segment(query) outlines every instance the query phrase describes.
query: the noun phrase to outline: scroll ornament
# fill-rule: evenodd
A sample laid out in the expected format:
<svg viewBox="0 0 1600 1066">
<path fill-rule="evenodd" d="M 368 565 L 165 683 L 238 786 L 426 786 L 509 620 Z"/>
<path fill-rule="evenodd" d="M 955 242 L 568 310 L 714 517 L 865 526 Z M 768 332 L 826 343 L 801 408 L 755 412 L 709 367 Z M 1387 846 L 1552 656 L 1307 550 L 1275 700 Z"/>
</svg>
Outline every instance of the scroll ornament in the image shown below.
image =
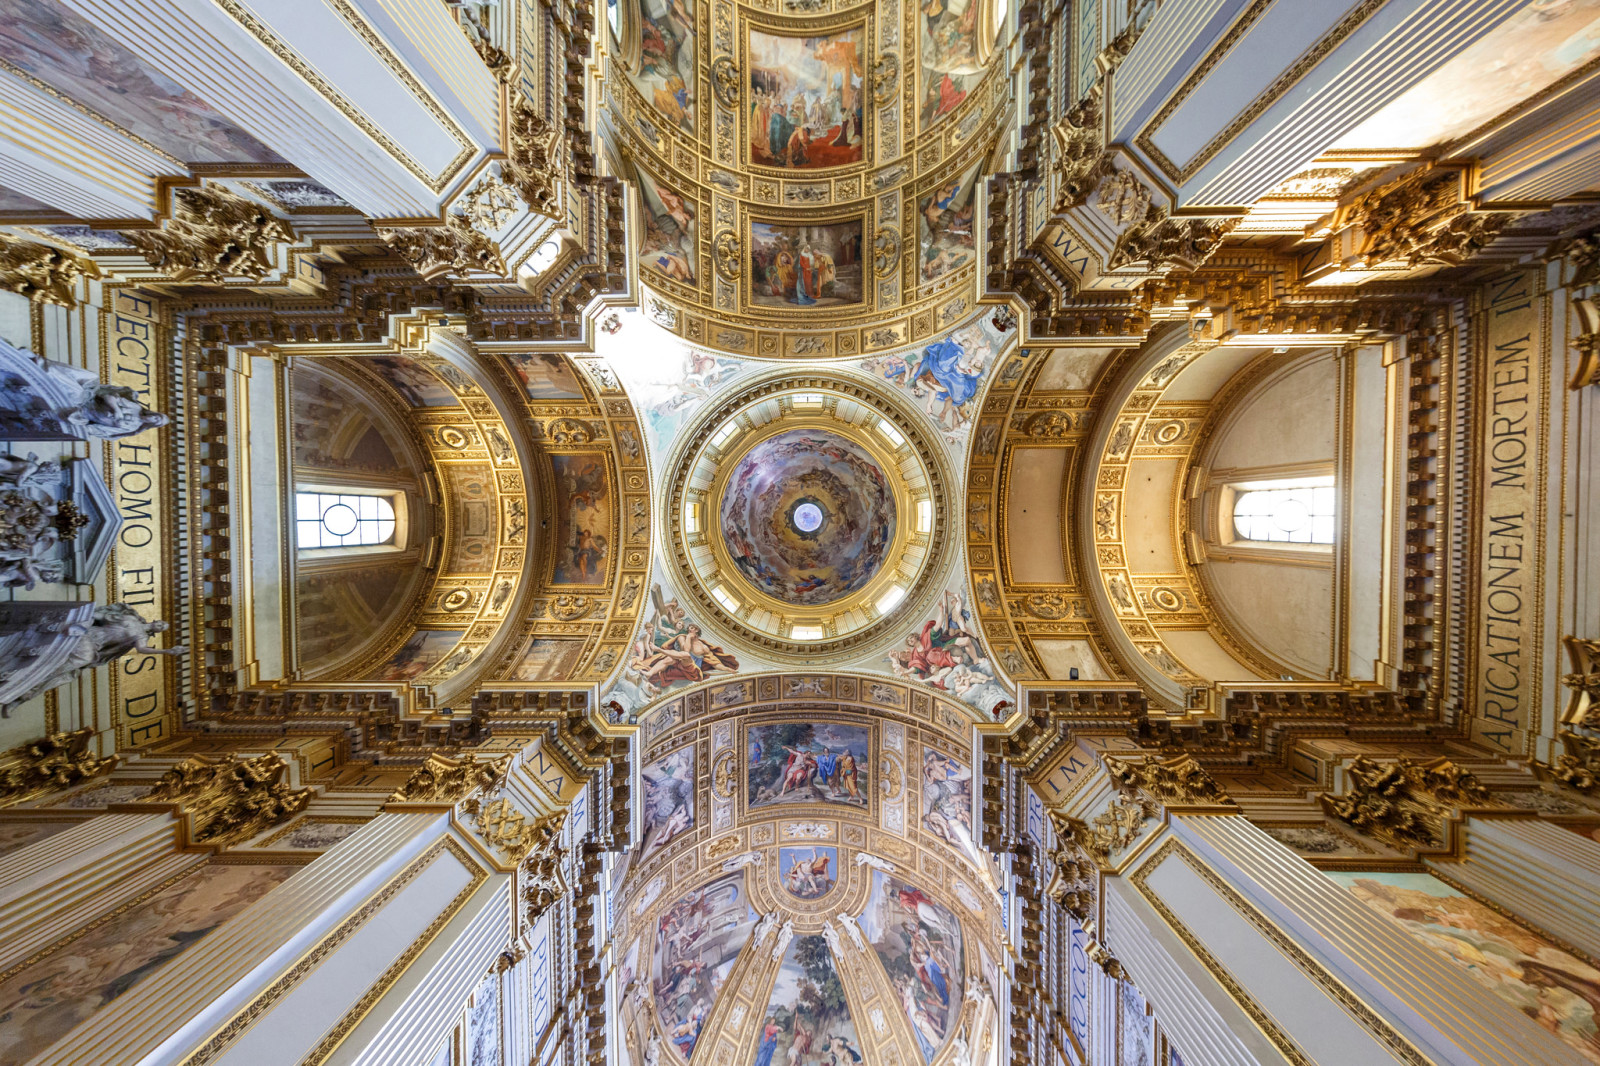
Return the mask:
<svg viewBox="0 0 1600 1066">
<path fill-rule="evenodd" d="M 0 289 L 22 295 L 35 303 L 56 303 L 73 310 L 77 305 L 77 284 L 80 279 L 101 277 L 98 266 L 90 260 L 51 246 L 18 240 L 0 233 Z"/>
<path fill-rule="evenodd" d="M 173 216 L 158 230 L 127 230 L 122 235 L 142 252 L 150 266 L 177 281 L 219 281 L 235 276 L 260 281 L 277 268 L 276 245 L 296 241 L 296 234 L 290 226 L 262 206 L 218 187 L 180 188 L 173 193 Z"/>
<path fill-rule="evenodd" d="M 231 755 L 220 762 L 198 756 L 187 759 L 170 769 L 140 802 L 175 802 L 190 818 L 192 841 L 223 847 L 240 843 L 304 810 L 313 794 L 311 789 L 293 789 L 287 782 L 288 763 L 277 753 L 268 753 L 248 759 Z"/>
<path fill-rule="evenodd" d="M 742 254 L 741 242 L 732 230 L 723 230 L 717 234 L 713 242 L 714 264 L 718 275 L 726 280 L 733 281 L 739 277 Z"/>
<path fill-rule="evenodd" d="M 885 227 L 877 230 L 874 239 L 874 264 L 875 272 L 878 277 L 889 277 L 898 268 L 901 256 L 901 248 L 899 236 L 895 230 Z"/>
<path fill-rule="evenodd" d="M 86 727 L 75 731 L 52 734 L 9 751 L 0 757 L 0 806 L 9 806 L 47 793 L 66 789 L 111 771 L 118 763 L 118 756 L 100 757 L 89 748 L 95 731 Z"/>
<path fill-rule="evenodd" d="M 731 56 L 723 55 L 715 58 L 711 69 L 713 90 L 717 100 L 725 106 L 731 108 L 737 107 L 740 87 L 740 73 Z"/>
</svg>

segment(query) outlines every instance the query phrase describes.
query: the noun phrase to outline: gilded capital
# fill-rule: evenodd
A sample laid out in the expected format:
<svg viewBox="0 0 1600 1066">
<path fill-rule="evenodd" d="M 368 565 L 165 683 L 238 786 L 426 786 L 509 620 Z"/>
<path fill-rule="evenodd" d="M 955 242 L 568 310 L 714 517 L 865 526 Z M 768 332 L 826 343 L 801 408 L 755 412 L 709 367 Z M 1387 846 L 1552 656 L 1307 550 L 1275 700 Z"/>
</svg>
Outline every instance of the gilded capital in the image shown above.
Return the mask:
<svg viewBox="0 0 1600 1066">
<path fill-rule="evenodd" d="M 51 792 L 69 788 L 93 777 L 110 772 L 118 763 L 117 755 L 101 758 L 88 748 L 95 732 L 86 728 L 70 732 L 56 733 L 6 752 L 0 759 L 0 806 L 9 806 Z"/>
<path fill-rule="evenodd" d="M 404 785 L 389 796 L 389 802 L 432 803 L 455 803 L 475 793 L 488 792 L 501 787 L 510 769 L 512 755 L 506 754 L 492 759 L 475 759 L 470 756 L 458 759 L 434 752 L 413 772 Z"/>
<path fill-rule="evenodd" d="M 70 309 L 77 307 L 77 282 L 83 278 L 99 278 L 99 268 L 90 260 L 50 246 L 22 241 L 0 234 L 0 289 L 26 296 L 31 302 L 60 304 Z"/>
<path fill-rule="evenodd" d="M 141 802 L 170 802 L 178 804 L 190 820 L 190 839 L 197 843 L 225 847 L 242 842 L 304 810 L 312 796 L 312 789 L 293 789 L 287 782 L 288 763 L 275 752 L 249 758 L 229 756 L 221 762 L 201 757 L 188 758 L 167 771 Z"/>
<path fill-rule="evenodd" d="M 173 193 L 173 215 L 160 230 L 128 230 L 122 235 L 139 249 L 153 268 L 170 275 L 174 281 L 221 281 L 234 276 L 260 281 L 276 268 L 276 244 L 293 242 L 297 236 L 289 225 L 262 206 L 218 187 L 181 188 Z"/>
</svg>

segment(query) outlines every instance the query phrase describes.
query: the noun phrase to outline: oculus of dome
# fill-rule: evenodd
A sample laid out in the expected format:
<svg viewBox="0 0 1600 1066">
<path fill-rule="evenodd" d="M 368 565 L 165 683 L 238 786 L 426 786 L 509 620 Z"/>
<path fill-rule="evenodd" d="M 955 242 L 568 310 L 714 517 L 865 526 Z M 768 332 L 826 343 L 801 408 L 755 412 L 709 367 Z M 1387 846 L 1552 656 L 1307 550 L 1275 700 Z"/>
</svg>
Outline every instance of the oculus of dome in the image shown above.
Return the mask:
<svg viewBox="0 0 1600 1066">
<path fill-rule="evenodd" d="M 809 607 L 827 605 L 861 589 L 881 570 L 896 531 L 898 516 L 892 487 L 880 464 L 862 447 L 832 431 L 794 428 L 759 441 L 738 459 L 724 485 L 718 510 L 723 546 L 738 573 L 761 592 L 792 605 Z"/>
<path fill-rule="evenodd" d="M 706 416 L 676 462 L 671 545 L 685 583 L 713 621 L 759 648 L 805 656 L 841 656 L 873 640 L 908 604 L 924 599 L 945 547 L 936 534 L 942 476 L 936 453 L 895 402 L 854 384 L 832 392 L 802 392 L 778 380 L 748 388 Z"/>
</svg>

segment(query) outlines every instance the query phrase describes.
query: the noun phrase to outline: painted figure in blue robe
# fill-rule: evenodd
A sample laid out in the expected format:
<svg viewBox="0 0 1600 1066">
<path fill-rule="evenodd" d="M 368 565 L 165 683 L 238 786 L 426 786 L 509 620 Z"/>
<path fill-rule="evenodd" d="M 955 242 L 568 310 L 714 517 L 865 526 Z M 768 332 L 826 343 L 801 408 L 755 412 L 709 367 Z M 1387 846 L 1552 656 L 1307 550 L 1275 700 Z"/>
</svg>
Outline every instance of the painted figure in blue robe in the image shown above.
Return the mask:
<svg viewBox="0 0 1600 1066">
<path fill-rule="evenodd" d="M 953 335 L 927 346 L 911 378 L 913 385 L 929 391 L 927 412 L 946 429 L 956 429 L 967 420 L 962 409 L 976 396 L 987 362 L 989 353 L 985 345 L 970 355 L 965 346 Z"/>
</svg>

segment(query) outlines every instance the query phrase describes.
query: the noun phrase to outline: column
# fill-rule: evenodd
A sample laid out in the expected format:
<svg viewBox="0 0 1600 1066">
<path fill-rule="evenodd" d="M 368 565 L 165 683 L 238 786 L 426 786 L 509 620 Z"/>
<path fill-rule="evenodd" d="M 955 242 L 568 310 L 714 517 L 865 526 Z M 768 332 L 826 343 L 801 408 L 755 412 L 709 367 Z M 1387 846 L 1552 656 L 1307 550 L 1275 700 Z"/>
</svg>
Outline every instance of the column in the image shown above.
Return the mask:
<svg viewBox="0 0 1600 1066">
<path fill-rule="evenodd" d="M 96 815 L 39 841 L 0 856 L 0 971 L 9 968 L 61 934 L 61 930 L 81 928 L 106 912 L 202 860 L 202 855 L 178 852 L 178 822 L 168 813 L 110 813 Z"/>
<path fill-rule="evenodd" d="M 1193 1061 L 1230 1066 L 1276 1063 L 1447 1063 L 1544 1064 L 1574 1061 L 1574 1051 L 1437 951 L 1250 823 L 1192 758 L 1118 752 L 1093 756 L 1080 747 L 1072 764 L 1084 768 L 1061 794 L 1068 798 L 1051 813 L 1056 844 L 1050 860 L 1067 875 L 1079 912 L 1099 919 L 1100 944 L 1116 958 L 1103 963 L 1111 973 L 1124 972 L 1147 996 L 1170 1039 Z"/>
</svg>

